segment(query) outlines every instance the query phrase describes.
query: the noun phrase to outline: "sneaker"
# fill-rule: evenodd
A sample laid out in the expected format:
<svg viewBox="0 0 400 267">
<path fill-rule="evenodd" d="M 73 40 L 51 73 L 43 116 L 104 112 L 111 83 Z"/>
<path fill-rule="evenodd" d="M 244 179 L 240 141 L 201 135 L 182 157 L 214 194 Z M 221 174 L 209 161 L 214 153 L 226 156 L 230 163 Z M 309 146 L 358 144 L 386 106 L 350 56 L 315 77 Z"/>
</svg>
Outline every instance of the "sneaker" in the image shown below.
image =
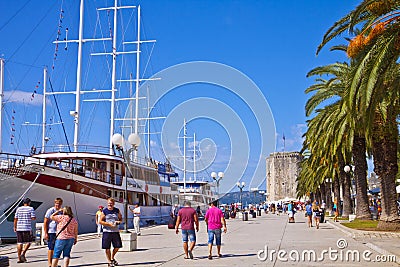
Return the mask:
<svg viewBox="0 0 400 267">
<path fill-rule="evenodd" d="M 114 259 L 112 260 L 111 261 L 114 266 L 118 266 L 120 264 Z"/>
<path fill-rule="evenodd" d="M 209 255 L 208 258 L 210 260 L 212 260 L 212 255 Z"/>
<path fill-rule="evenodd" d="M 193 255 L 192 251 L 190 249 L 188 252 L 190 259 L 193 259 L 194 258 Z"/>
<path fill-rule="evenodd" d="M 114 267 L 114 266 L 113 262 L 109 263 L 108 262 L 108 267 Z"/>
</svg>

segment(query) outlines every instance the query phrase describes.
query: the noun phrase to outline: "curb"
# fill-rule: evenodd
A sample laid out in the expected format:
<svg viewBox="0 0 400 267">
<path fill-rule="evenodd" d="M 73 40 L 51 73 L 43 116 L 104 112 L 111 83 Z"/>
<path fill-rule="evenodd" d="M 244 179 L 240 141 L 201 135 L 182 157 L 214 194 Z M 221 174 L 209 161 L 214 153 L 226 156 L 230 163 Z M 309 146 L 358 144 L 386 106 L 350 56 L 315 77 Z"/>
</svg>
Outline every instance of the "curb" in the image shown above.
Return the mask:
<svg viewBox="0 0 400 267">
<path fill-rule="evenodd" d="M 362 244 L 366 245 L 369 248 L 373 250 L 382 255 L 393 255 L 397 258 L 395 258 L 395 264 L 396 262 L 399 266 L 400 264 L 400 255 L 395 255 L 397 254 L 388 251 L 372 243 L 368 242 Z M 326 219 L 326 223 L 327 223 L 335 228 L 339 230 L 345 234 L 353 239 L 355 239 L 356 235 L 352 230 L 348 228 L 341 225 L 340 223 L 338 224 L 333 223 L 327 220 Z"/>
</svg>

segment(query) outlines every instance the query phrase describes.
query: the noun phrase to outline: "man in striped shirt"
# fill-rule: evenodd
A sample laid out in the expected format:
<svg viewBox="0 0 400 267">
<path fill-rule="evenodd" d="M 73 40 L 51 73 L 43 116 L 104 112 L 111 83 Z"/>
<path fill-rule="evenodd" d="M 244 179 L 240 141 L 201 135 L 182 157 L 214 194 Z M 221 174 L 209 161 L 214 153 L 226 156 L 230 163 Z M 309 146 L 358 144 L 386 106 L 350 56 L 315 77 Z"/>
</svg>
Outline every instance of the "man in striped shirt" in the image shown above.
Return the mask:
<svg viewBox="0 0 400 267">
<path fill-rule="evenodd" d="M 33 208 L 34 207 L 30 207 L 31 199 L 27 198 L 23 200 L 23 206 L 17 208 L 15 213 L 14 222 L 14 230 L 17 234 L 17 247 L 18 259 L 17 263 L 22 263 L 27 262 L 25 255 L 30 246 L 32 239 L 32 229 L 31 222 L 36 219 L 35 212 Z"/>
</svg>

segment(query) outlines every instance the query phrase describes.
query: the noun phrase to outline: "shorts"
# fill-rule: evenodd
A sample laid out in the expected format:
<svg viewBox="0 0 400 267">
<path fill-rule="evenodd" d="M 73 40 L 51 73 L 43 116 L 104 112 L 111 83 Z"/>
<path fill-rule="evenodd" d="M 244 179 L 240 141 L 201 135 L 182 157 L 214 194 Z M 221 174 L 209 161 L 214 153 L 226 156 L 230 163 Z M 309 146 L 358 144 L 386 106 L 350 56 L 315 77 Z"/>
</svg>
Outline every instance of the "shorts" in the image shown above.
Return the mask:
<svg viewBox="0 0 400 267">
<path fill-rule="evenodd" d="M 113 248 L 122 248 L 122 241 L 119 232 L 103 232 L 102 241 L 102 249 L 110 249 L 112 243 Z"/>
<path fill-rule="evenodd" d="M 221 233 L 222 233 L 221 229 L 215 229 L 211 230 L 208 230 L 208 244 L 213 244 L 214 237 L 215 237 L 216 245 L 219 246 L 221 245 Z"/>
<path fill-rule="evenodd" d="M 48 242 L 47 240 L 48 244 L 47 242 L 48 248 L 50 250 L 54 250 L 56 237 L 56 233 L 48 233 Z"/>
<path fill-rule="evenodd" d="M 74 245 L 75 239 L 73 238 L 69 239 L 56 239 L 54 250 L 53 259 L 59 259 L 61 255 L 61 251 L 63 253 L 63 257 L 66 258 L 66 257 L 70 258 L 70 253 L 72 249 L 73 243 Z"/>
<path fill-rule="evenodd" d="M 17 243 L 20 244 L 31 243 L 32 241 L 32 235 L 31 231 L 17 231 Z"/>
<path fill-rule="evenodd" d="M 190 238 L 190 242 L 196 242 L 196 237 L 195 230 L 183 230 L 182 228 L 182 241 L 187 243 Z"/>
</svg>

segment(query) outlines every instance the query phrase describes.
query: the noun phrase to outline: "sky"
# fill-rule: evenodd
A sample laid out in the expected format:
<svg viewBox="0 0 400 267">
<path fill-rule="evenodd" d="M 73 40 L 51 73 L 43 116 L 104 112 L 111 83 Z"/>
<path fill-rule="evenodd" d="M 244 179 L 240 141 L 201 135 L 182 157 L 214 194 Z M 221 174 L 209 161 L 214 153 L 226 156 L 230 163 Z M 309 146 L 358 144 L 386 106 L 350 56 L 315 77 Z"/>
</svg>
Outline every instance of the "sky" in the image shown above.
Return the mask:
<svg viewBox="0 0 400 267">
<path fill-rule="evenodd" d="M 182 178 L 183 159 L 183 120 L 187 120 L 187 179 L 195 179 L 191 170 L 196 166 L 198 173 L 196 179 L 209 179 L 212 171 L 226 173 L 220 184 L 220 193 L 236 189 L 236 181 L 244 181 L 247 189 L 256 187 L 265 188 L 265 159 L 271 152 L 298 151 L 302 148 L 302 136 L 306 129 L 305 103 L 309 97 L 303 92 L 314 82 L 313 78 L 306 78 L 307 72 L 318 66 L 346 60 L 346 56 L 338 52 L 330 52 L 327 45 L 317 57 L 316 50 L 324 34 L 332 24 L 353 9 L 360 2 L 355 0 L 337 1 L 318 0 L 212 1 L 177 0 L 163 1 L 123 1 L 124 5 L 141 5 L 141 38 L 158 40 L 142 46 L 141 61 L 141 77 L 158 77 L 162 80 L 141 84 L 141 96 L 148 90 L 152 100 L 152 116 L 166 116 L 165 120 L 150 122 L 150 128 L 163 133 L 150 137 L 151 157 L 160 158 L 164 155 L 175 165 Z M 5 59 L 5 97 L 3 101 L 3 120 L 2 151 L 27 153 L 32 145 L 41 146 L 41 128 L 36 126 L 42 122 L 43 68 L 47 66 L 54 90 L 58 92 L 74 90 L 76 61 L 67 59 L 76 55 L 76 44 L 59 44 L 57 51 L 53 42 L 57 36 L 71 40 L 78 37 L 78 1 L 32 0 L 4 1 L 0 2 L 0 56 Z M 100 102 L 99 108 L 89 101 L 82 105 L 80 144 L 108 145 L 109 131 L 107 127 L 109 103 Z M 83 88 L 87 90 L 97 90 L 109 88 L 106 71 L 111 67 L 110 62 L 95 56 L 85 56 L 85 69 L 82 79 Z M 109 30 L 112 26 L 112 13 L 100 12 L 101 27 L 95 25 L 96 17 L 93 7 L 104 7 L 110 0 L 86 1 L 85 6 L 88 12 L 84 17 L 88 24 L 84 30 L 84 38 L 109 37 Z M 68 113 L 76 108 L 74 100 L 71 96 L 58 95 L 57 102 L 70 144 L 73 138 L 73 119 Z M 47 127 L 48 145 L 54 146 L 65 141 L 63 130 L 57 123 L 61 120 L 56 111 L 48 111 Z M 119 35 L 133 32 L 136 13 L 125 12 L 126 18 L 123 22 L 128 24 Z M 85 46 L 85 50 L 98 52 L 111 46 L 100 42 L 95 46 L 88 42 Z M 116 115 L 129 117 L 130 109 L 120 104 L 122 111 Z M 102 99 L 107 95 L 99 93 L 96 97 L 84 96 L 85 100 Z M 52 98 L 48 96 L 49 109 L 58 110 Z M 196 140 L 196 164 L 193 163 L 193 144 Z M 119 65 L 134 65 L 135 57 Z M 124 83 L 125 94 L 121 93 L 119 97 L 127 97 L 128 83 Z M 131 45 L 119 45 L 121 49 L 136 49 Z M 144 140 L 139 149 L 143 152 L 148 149 Z M 127 79 L 129 72 L 125 72 L 117 78 Z M 125 129 L 118 125 L 115 132 Z M 335 43 L 344 43 L 343 39 L 338 39 Z M 59 20 L 62 8 L 63 20 Z M 89 119 L 84 122 L 83 114 Z"/>
</svg>

